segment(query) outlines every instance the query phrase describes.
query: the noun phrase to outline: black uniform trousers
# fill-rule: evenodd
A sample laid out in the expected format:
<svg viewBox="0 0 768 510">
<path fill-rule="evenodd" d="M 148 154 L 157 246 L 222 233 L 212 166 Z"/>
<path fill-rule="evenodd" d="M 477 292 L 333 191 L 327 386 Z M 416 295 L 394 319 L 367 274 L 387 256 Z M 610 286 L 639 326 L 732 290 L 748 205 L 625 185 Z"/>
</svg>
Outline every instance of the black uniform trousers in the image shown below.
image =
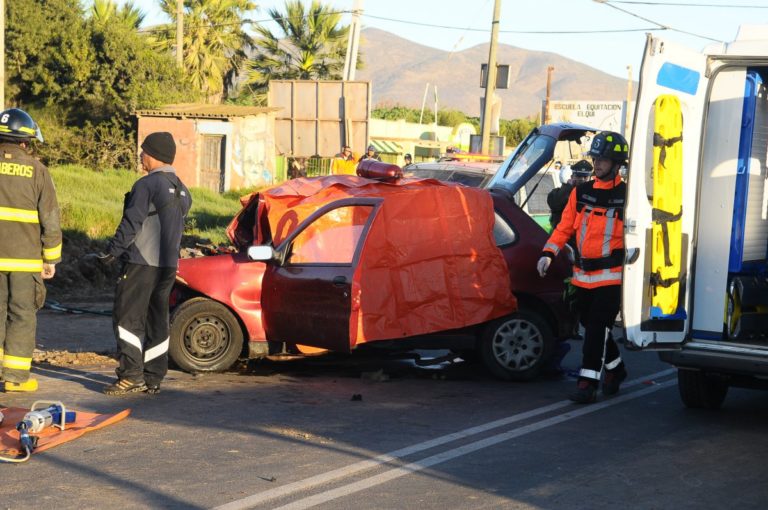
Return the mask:
<svg viewBox="0 0 768 510">
<path fill-rule="evenodd" d="M 45 288 L 41 274 L 37 272 L 3 271 L 0 275 L 0 319 L 0 358 L 2 362 L 1 379 L 11 382 L 20 383 L 26 382 L 29 377 L 36 336 L 36 313 L 43 306 L 45 299 Z"/>
<path fill-rule="evenodd" d="M 582 354 L 582 365 L 579 377 L 583 379 L 599 380 L 602 369 L 611 370 L 617 369 L 622 363 L 619 350 L 610 333 L 620 309 L 621 285 L 610 285 L 590 289 L 576 287 L 576 305 L 578 309 L 581 323 L 585 330 Z"/>
<path fill-rule="evenodd" d="M 143 380 L 150 386 L 158 386 L 166 374 L 168 367 L 169 325 L 169 297 L 175 278 L 176 268 L 156 267 L 127 263 L 118 280 L 113 313 L 113 325 L 117 341 L 117 350 L 119 365 L 116 372 L 119 379 L 126 379 L 136 382 Z"/>
</svg>

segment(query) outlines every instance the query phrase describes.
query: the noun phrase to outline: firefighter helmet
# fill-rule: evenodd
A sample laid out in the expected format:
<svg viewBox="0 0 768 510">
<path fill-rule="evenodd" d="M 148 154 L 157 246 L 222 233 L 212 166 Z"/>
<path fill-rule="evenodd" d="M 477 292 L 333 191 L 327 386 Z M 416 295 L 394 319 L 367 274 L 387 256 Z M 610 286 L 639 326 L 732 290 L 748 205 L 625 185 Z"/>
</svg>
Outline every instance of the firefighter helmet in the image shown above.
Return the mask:
<svg viewBox="0 0 768 510">
<path fill-rule="evenodd" d="M 0 137 L 23 141 L 35 138 L 41 142 L 43 141 L 43 136 L 38 126 L 29 114 L 22 110 L 17 108 L 11 108 L 0 112 Z"/>
<path fill-rule="evenodd" d="M 629 146 L 625 138 L 619 133 L 607 131 L 599 132 L 593 139 L 588 155 L 594 158 L 605 158 L 620 164 L 627 163 Z"/>
</svg>

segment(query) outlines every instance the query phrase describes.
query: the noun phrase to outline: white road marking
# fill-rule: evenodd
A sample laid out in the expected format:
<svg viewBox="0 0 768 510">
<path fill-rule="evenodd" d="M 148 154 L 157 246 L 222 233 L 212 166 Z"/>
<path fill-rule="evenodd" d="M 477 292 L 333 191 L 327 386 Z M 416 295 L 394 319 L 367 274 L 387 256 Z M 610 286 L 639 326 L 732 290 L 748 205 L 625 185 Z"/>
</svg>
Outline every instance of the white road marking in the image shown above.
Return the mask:
<svg viewBox="0 0 768 510">
<path fill-rule="evenodd" d="M 535 431 L 655 392 L 670 385 L 675 381 L 667 381 L 632 393 L 619 395 L 608 400 L 585 406 L 578 406 L 567 400 L 562 401 L 456 432 L 340 468 L 252 495 L 217 507 L 213 510 L 242 510 L 262 504 L 270 500 L 282 497 L 361 472 L 415 453 L 517 422 L 567 407 L 570 409 L 561 414 L 459 447 L 351 484 L 324 492 L 295 502 L 280 508 L 306 508 L 347 495 L 426 468 L 501 442 Z M 621 387 L 625 389 L 675 373 L 677 369 L 671 368 L 628 382 Z"/>
</svg>

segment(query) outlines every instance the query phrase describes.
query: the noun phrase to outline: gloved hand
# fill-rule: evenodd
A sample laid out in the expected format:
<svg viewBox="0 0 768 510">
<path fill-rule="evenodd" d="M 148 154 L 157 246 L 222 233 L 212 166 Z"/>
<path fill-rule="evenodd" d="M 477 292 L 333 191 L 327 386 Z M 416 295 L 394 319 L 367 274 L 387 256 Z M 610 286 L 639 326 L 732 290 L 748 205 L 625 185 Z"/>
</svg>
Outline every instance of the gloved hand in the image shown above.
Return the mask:
<svg viewBox="0 0 768 510">
<path fill-rule="evenodd" d="M 537 264 L 537 270 L 541 278 L 545 276 L 550 266 L 552 259 L 547 256 L 541 256 Z"/>
</svg>

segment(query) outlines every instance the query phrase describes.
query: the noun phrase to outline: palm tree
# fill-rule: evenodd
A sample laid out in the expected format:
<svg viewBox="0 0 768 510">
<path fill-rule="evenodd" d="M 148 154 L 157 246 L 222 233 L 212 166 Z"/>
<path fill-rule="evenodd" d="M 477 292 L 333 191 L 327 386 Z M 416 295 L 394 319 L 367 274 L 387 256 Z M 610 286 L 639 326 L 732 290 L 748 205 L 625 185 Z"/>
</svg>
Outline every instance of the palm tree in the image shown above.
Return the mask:
<svg viewBox="0 0 768 510">
<path fill-rule="evenodd" d="M 247 60 L 246 50 L 252 46 L 252 39 L 243 29 L 243 24 L 248 22 L 244 17 L 248 12 L 256 9 L 256 3 L 251 0 L 184 0 L 184 9 L 183 62 L 186 78 L 193 86 L 207 97 L 208 102 L 220 102 L 227 94 L 243 64 Z M 176 0 L 161 0 L 160 7 L 173 22 L 154 32 L 155 46 L 159 49 L 166 51 L 176 50 Z"/>
<path fill-rule="evenodd" d="M 116 20 L 134 29 L 138 29 L 146 17 L 146 13 L 141 10 L 130 1 L 125 3 L 122 7 L 118 8 L 115 0 L 94 0 L 91 10 L 91 18 L 98 23 L 104 24 L 109 20 Z"/>
<path fill-rule="evenodd" d="M 332 79 L 341 79 L 343 72 L 349 26 L 340 26 L 341 14 L 315 0 L 308 7 L 300 0 L 285 0 L 285 14 L 276 9 L 270 9 L 268 14 L 279 27 L 280 33 L 272 33 L 267 27 L 256 26 L 257 37 L 254 44 L 256 54 L 248 63 L 248 85 L 252 87 L 257 94 L 265 94 L 270 79 L 302 79 L 309 80 Z"/>
</svg>

